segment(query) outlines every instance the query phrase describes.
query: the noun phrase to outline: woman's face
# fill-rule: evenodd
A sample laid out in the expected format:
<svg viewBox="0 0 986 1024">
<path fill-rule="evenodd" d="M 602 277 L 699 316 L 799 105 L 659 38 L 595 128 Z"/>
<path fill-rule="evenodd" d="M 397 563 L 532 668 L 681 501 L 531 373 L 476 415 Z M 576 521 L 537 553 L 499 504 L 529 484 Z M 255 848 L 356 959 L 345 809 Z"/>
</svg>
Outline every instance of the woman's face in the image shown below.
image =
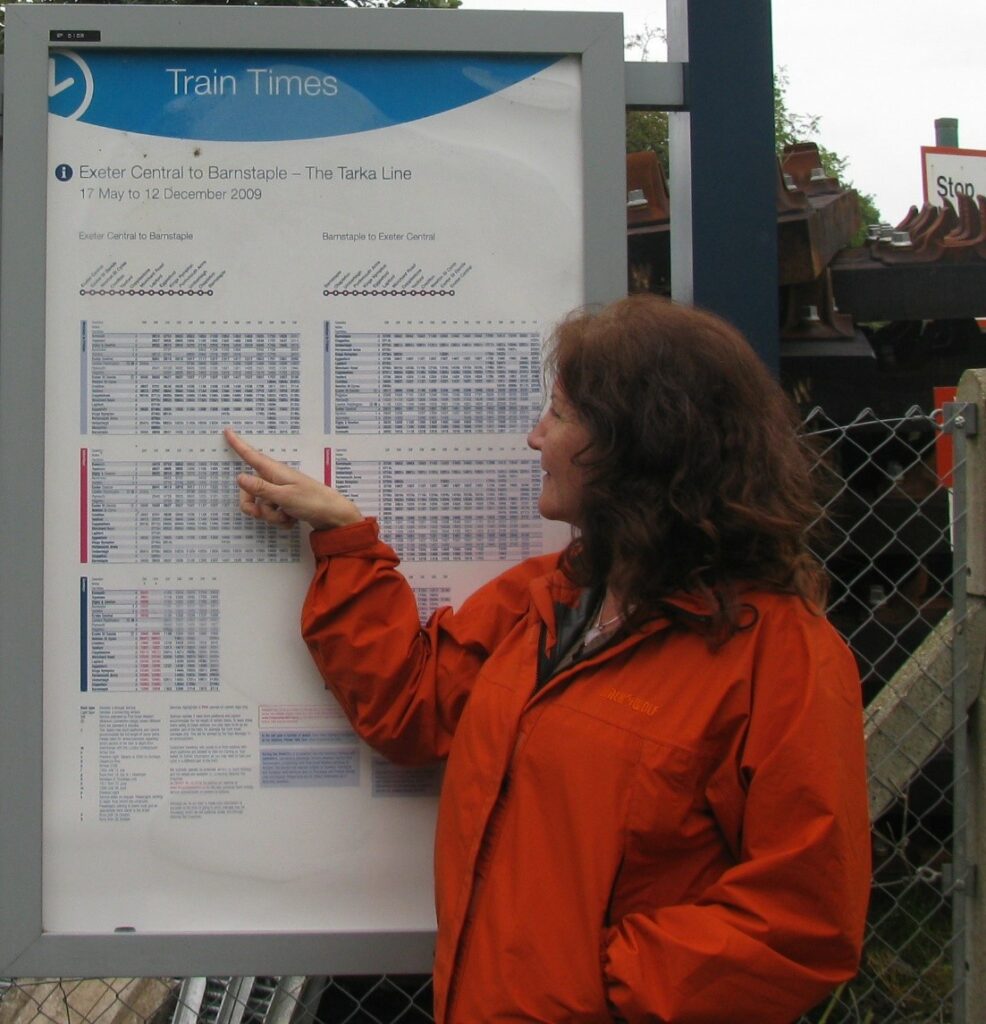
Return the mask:
<svg viewBox="0 0 986 1024">
<path fill-rule="evenodd" d="M 563 521 L 575 525 L 579 523 L 585 474 L 585 469 L 572 460 L 591 444 L 590 434 L 573 407 L 556 383 L 546 410 L 528 437 L 528 445 L 540 454 L 541 467 L 544 473 L 538 506 L 541 514 L 545 519 Z"/>
</svg>

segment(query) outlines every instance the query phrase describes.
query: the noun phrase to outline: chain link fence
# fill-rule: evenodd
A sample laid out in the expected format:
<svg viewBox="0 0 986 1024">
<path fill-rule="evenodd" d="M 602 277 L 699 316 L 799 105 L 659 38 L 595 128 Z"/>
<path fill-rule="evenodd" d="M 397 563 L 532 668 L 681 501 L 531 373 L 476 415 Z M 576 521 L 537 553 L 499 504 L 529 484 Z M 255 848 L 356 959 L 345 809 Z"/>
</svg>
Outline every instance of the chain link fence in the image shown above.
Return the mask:
<svg viewBox="0 0 986 1024">
<path fill-rule="evenodd" d="M 956 890 L 957 784 L 968 771 L 952 741 L 967 709 L 954 709 L 952 697 L 967 667 L 966 654 L 955 641 L 965 627 L 966 529 L 964 432 L 954 430 L 961 407 L 952 406 L 929 415 L 914 408 L 898 420 L 880 420 L 865 410 L 849 425 L 835 425 L 818 409 L 807 417 L 806 434 L 816 446 L 826 500 L 825 530 L 815 546 L 832 580 L 829 616 L 856 654 L 865 696 L 874 863 L 870 911 L 863 962 L 858 977 L 804 1020 L 829 1024 L 927 1024 L 964 1019 L 962 987 L 965 927 L 952 898 Z M 956 464 L 951 478 L 940 479 L 935 453 L 943 438 L 955 439 Z"/>
<path fill-rule="evenodd" d="M 858 977 L 803 1019 L 803 1024 L 922 1024 L 951 1021 L 962 1024 L 965 928 L 959 893 L 968 872 L 963 860 L 963 782 L 967 769 L 961 736 L 966 702 L 959 698 L 967 669 L 965 583 L 964 431 L 955 429 L 963 407 L 954 405 L 928 415 L 915 408 L 897 420 L 882 420 L 866 410 L 847 426 L 834 423 L 818 409 L 805 419 L 805 439 L 813 446 L 825 496 L 824 528 L 814 543 L 831 576 L 830 617 L 857 655 L 866 700 L 874 855 L 872 898 L 863 963 Z M 194 1024 L 397 1024 L 423 1024 L 432 1020 L 429 976 L 370 976 L 160 979 L 0 980 L 0 1024 Z M 935 465 L 935 450 L 944 428 L 956 444 L 953 479 L 941 480 Z"/>
</svg>

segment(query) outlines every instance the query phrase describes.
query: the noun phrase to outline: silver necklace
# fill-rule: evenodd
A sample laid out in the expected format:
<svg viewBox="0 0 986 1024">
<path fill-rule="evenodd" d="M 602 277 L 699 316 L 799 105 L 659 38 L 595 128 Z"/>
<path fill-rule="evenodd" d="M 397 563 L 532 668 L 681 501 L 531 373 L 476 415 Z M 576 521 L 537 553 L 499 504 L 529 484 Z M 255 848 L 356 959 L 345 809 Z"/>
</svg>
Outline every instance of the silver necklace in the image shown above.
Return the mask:
<svg viewBox="0 0 986 1024">
<path fill-rule="evenodd" d="M 622 621 L 623 617 L 622 613 L 618 611 L 615 615 L 603 622 L 601 618 L 603 605 L 601 601 L 596 617 L 595 622 L 586 631 L 583 641 L 583 647 L 588 646 L 602 636 L 611 631 L 618 624 Z"/>
</svg>

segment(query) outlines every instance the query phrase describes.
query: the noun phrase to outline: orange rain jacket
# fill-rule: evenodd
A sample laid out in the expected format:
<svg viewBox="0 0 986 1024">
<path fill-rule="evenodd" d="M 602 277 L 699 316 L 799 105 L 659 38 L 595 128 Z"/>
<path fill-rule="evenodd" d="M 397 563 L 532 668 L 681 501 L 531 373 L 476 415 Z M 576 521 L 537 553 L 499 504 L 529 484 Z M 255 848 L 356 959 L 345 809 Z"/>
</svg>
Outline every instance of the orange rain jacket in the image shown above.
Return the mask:
<svg viewBox="0 0 986 1024">
<path fill-rule="evenodd" d="M 830 625 L 794 597 L 748 592 L 753 622 L 713 655 L 699 634 L 662 618 L 556 675 L 534 693 L 540 642 L 554 646 L 558 608 L 574 605 L 580 595 L 557 569 L 558 555 L 528 560 L 479 589 L 457 612 L 442 608 L 422 630 L 412 592 L 396 569 L 399 560 L 368 521 L 311 535 L 317 569 L 303 610 L 303 632 L 322 674 L 362 737 L 399 763 L 448 758 L 436 837 L 437 942 L 434 966 L 435 1018 L 438 1024 L 661 1022 L 668 1024 L 788 1024 L 857 969 L 869 888 L 869 839 L 859 681 L 853 659 Z M 693 597 L 675 603 L 685 612 L 702 612 Z"/>
</svg>

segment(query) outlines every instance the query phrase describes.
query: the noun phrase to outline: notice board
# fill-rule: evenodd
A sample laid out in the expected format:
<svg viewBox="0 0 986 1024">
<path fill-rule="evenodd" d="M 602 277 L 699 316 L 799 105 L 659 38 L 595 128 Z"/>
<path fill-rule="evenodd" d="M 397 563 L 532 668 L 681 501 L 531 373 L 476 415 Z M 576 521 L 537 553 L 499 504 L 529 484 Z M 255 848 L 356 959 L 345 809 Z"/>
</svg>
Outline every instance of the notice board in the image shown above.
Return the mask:
<svg viewBox="0 0 986 1024">
<path fill-rule="evenodd" d="M 380 521 L 427 616 L 520 559 L 564 543 L 566 533 L 538 518 L 539 463 L 523 442 L 544 401 L 540 347 L 553 322 L 572 307 L 613 298 L 624 289 L 622 20 L 619 16 L 281 9 L 20 7 L 7 11 L 0 424 L 3 436 L 4 519 L 16 519 L 3 554 L 3 831 L 0 861 L 0 974 L 232 974 L 428 970 L 433 926 L 430 855 L 440 768 L 396 769 L 361 744 L 317 677 L 298 635 L 299 606 L 313 566 L 304 530 L 275 531 L 240 516 L 234 493 L 238 464 L 219 436 L 229 424 L 265 450 L 337 485 Z"/>
</svg>

